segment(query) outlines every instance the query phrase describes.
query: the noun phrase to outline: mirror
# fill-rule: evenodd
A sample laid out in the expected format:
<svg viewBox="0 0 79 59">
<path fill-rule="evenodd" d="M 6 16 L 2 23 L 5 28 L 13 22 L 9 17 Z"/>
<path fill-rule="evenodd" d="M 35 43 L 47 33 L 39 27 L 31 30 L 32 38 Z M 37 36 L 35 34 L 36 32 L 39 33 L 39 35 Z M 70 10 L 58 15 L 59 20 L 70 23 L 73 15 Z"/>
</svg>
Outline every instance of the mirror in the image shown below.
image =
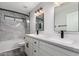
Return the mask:
<svg viewBox="0 0 79 59">
<path fill-rule="evenodd" d="M 78 32 L 79 30 L 79 25 L 78 12 L 78 2 L 66 2 L 61 5 L 54 8 L 55 12 L 54 13 L 55 17 L 54 15 L 54 23 L 55 21 L 54 26 L 54 30 L 58 32 L 60 32 L 62 30 L 68 32 Z"/>
<path fill-rule="evenodd" d="M 40 31 L 44 31 L 44 13 L 38 16 L 36 16 L 36 30 Z"/>
</svg>

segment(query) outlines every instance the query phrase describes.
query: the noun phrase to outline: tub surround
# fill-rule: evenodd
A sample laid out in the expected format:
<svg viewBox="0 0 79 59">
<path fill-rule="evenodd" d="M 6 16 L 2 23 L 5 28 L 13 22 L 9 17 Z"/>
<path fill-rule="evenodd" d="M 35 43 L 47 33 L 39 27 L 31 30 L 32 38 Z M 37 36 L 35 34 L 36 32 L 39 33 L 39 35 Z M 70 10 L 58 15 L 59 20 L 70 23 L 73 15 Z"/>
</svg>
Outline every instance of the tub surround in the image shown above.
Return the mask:
<svg viewBox="0 0 79 59">
<path fill-rule="evenodd" d="M 51 37 L 46 35 L 42 35 L 30 34 L 26 34 L 26 36 L 40 40 L 46 42 L 50 44 L 55 45 L 57 46 L 68 50 L 71 51 L 78 53 L 79 53 L 79 43 L 77 43 L 74 41 L 70 39 L 62 39 L 60 38 L 55 36 L 51 36 Z"/>
<path fill-rule="evenodd" d="M 11 40 L 1 41 L 0 44 L 0 53 L 1 53 L 13 50 L 19 48 L 20 48 L 21 45 L 24 44 L 24 40 L 22 39 L 13 39 L 15 40 Z"/>
</svg>

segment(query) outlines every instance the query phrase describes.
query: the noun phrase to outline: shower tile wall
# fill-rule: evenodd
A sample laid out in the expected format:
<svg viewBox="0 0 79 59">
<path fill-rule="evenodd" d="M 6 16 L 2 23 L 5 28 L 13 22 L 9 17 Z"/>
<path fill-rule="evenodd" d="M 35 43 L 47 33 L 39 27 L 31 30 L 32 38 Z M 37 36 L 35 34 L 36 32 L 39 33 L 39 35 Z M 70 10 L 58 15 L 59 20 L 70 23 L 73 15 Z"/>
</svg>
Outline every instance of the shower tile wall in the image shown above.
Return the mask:
<svg viewBox="0 0 79 59">
<path fill-rule="evenodd" d="M 10 12 L 6 11 L 0 10 L 0 41 L 2 41 L 14 39 L 19 39 L 23 38 L 25 31 L 24 25 L 23 21 L 17 21 L 19 20 L 15 21 L 17 20 L 13 21 L 7 21 L 10 19 L 6 18 L 5 19 L 5 15 L 14 17 L 18 18 L 16 17 L 21 18 L 25 18 L 26 16 L 15 13 Z"/>
</svg>

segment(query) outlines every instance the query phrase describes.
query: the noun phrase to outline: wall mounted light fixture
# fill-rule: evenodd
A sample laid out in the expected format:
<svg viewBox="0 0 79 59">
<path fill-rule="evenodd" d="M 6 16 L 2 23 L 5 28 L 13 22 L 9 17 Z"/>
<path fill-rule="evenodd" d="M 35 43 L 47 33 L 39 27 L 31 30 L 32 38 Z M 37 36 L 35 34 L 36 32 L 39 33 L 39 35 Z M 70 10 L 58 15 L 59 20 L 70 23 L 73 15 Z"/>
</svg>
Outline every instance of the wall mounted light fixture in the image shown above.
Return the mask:
<svg viewBox="0 0 79 59">
<path fill-rule="evenodd" d="M 36 12 L 35 10 L 35 15 L 38 16 L 44 13 L 43 10 L 44 9 L 40 7 Z"/>
</svg>

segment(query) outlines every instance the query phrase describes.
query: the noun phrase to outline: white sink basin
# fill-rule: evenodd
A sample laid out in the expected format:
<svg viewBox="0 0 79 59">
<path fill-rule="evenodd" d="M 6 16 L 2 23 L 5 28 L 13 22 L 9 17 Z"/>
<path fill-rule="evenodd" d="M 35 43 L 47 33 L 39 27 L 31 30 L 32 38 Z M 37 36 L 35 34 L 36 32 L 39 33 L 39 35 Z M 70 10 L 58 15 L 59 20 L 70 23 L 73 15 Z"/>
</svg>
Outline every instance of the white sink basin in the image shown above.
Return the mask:
<svg viewBox="0 0 79 59">
<path fill-rule="evenodd" d="M 75 42 L 73 40 L 63 39 L 59 39 L 56 41 L 58 41 L 65 44 L 73 44 Z"/>
<path fill-rule="evenodd" d="M 53 36 L 43 35 L 36 35 L 30 34 L 30 36 L 41 38 L 49 41 L 53 41 L 65 44 L 73 44 L 75 42 L 73 40 L 67 39 L 62 39 L 56 36 L 51 37 Z"/>
<path fill-rule="evenodd" d="M 73 40 L 67 39 L 63 39 L 55 37 L 48 36 L 40 35 L 39 36 L 39 37 L 48 39 L 59 42 L 65 44 L 73 44 L 75 42 Z"/>
</svg>

